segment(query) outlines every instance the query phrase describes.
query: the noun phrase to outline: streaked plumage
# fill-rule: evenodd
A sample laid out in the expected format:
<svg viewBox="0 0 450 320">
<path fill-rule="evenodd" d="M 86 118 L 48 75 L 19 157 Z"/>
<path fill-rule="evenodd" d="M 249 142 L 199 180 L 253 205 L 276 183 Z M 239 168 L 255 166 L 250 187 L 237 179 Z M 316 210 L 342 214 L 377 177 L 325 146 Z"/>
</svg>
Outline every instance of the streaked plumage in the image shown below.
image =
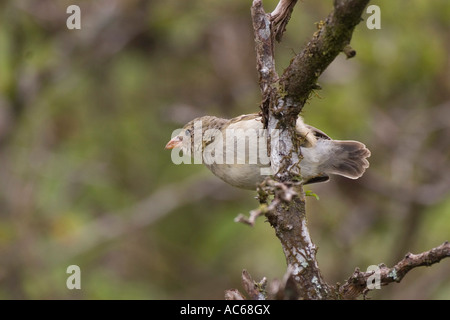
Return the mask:
<svg viewBox="0 0 450 320">
<path fill-rule="evenodd" d="M 353 179 L 359 178 L 369 166 L 367 159 L 371 153 L 362 142 L 333 140 L 323 132 L 304 123 L 300 116 L 296 124 L 297 133 L 301 139 L 301 153 L 303 157 L 300 163 L 301 173 L 304 184 L 328 181 L 330 173 Z M 266 137 L 259 135 L 263 128 L 261 117 L 257 114 L 247 114 L 229 120 L 211 116 L 207 116 L 195 119 L 184 126 L 183 131 L 166 145 L 167 149 L 180 147 L 186 152 L 202 151 L 215 150 L 211 153 L 215 158 L 225 157 L 225 149 L 227 133 L 252 132 L 258 132 L 258 138 L 263 138 L 266 144 Z M 265 163 L 259 155 L 256 163 L 250 164 L 248 152 L 250 137 L 238 135 L 237 140 L 246 139 L 246 154 L 236 154 L 234 163 L 229 164 L 223 163 L 204 163 L 217 177 L 232 185 L 241 188 L 254 190 L 267 176 L 261 174 L 261 168 L 270 168 L 270 163 Z M 194 124 L 201 120 L 202 132 L 202 145 L 194 145 Z M 219 154 L 222 149 L 219 141 L 207 133 L 216 131 L 209 129 L 219 129 L 223 137 L 223 154 Z M 234 147 L 238 146 L 240 141 L 234 141 Z M 239 161 L 246 162 L 241 165 Z M 235 131 L 226 131 L 231 129 Z"/>
</svg>

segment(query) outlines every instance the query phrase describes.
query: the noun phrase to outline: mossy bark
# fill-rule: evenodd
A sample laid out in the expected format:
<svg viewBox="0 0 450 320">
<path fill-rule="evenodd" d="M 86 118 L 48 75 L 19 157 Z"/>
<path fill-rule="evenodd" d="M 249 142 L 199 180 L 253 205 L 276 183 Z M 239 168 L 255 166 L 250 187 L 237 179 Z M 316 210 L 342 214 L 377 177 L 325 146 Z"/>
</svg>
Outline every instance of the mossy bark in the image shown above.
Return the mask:
<svg viewBox="0 0 450 320">
<path fill-rule="evenodd" d="M 301 53 L 295 56 L 280 78 L 275 70 L 274 47 L 274 28 L 271 15 L 264 12 L 261 0 L 253 0 L 252 14 L 259 81 L 262 97 L 261 109 L 265 125 L 270 132 L 277 128 L 279 143 L 269 142 L 271 164 L 275 180 L 286 184 L 274 192 L 277 203 L 274 210 L 267 211 L 266 215 L 281 243 L 292 277 L 299 287 L 299 296 L 304 299 L 337 299 L 336 289 L 324 281 L 319 269 L 316 258 L 316 247 L 310 237 L 307 225 L 304 196 L 301 184 L 292 184 L 301 174 L 299 167 L 301 159 L 295 127 L 298 116 L 311 93 L 317 86 L 317 80 L 322 73 L 341 51 L 349 45 L 354 28 L 361 20 L 362 13 L 369 0 L 335 0 L 334 9 L 325 21 L 318 24 L 318 29 Z M 293 197 L 286 197 L 286 192 L 293 193 Z"/>
</svg>

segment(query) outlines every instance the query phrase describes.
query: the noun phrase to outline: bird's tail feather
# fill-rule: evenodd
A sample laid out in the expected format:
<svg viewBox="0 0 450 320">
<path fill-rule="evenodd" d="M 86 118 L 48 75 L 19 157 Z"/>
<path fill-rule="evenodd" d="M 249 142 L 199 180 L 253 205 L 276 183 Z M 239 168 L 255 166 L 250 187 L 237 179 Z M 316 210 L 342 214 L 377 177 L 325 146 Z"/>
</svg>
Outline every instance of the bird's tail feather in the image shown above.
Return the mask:
<svg viewBox="0 0 450 320">
<path fill-rule="evenodd" d="M 369 166 L 369 163 L 367 159 L 371 154 L 370 152 L 363 143 L 356 141 L 345 141 L 333 140 L 334 148 L 335 152 L 333 157 L 329 159 L 324 165 L 326 168 L 326 174 L 335 174 L 354 179 L 361 177 Z"/>
</svg>

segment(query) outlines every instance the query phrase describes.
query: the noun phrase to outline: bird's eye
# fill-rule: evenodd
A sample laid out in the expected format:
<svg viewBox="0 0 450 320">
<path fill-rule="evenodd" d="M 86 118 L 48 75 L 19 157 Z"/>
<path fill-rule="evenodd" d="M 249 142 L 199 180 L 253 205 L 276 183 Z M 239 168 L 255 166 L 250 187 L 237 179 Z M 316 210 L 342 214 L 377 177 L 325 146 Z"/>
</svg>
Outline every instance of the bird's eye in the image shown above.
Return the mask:
<svg viewBox="0 0 450 320">
<path fill-rule="evenodd" d="M 189 129 L 188 128 L 185 132 L 185 135 L 189 136 L 191 134 L 191 130 Z"/>
</svg>

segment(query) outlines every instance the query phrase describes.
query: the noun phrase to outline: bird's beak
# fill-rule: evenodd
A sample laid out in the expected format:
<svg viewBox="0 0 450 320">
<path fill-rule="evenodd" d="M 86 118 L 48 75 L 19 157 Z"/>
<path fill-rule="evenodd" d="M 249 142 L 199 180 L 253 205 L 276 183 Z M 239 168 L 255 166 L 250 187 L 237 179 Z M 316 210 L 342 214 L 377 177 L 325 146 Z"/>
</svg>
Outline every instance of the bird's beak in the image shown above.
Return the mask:
<svg viewBox="0 0 450 320">
<path fill-rule="evenodd" d="M 181 147 L 182 143 L 182 139 L 178 136 L 177 136 L 173 138 L 166 144 L 165 149 L 171 149 L 179 147 Z"/>
</svg>

